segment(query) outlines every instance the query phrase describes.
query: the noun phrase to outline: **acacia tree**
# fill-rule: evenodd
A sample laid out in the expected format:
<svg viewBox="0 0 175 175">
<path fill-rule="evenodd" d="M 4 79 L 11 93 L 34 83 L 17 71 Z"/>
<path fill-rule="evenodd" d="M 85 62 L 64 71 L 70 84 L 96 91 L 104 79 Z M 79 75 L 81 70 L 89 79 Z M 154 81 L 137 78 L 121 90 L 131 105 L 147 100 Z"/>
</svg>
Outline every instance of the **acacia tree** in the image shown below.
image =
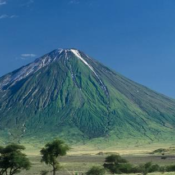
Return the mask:
<svg viewBox="0 0 175 175">
<path fill-rule="evenodd" d="M 0 175 L 5 175 L 3 174 L 9 175 L 13 175 L 18 173 L 22 170 L 29 170 L 31 166 L 31 164 L 29 160 L 26 156 L 26 155 L 21 152 L 21 151 L 25 149 L 25 147 L 20 145 L 15 144 L 11 144 L 5 147 L 0 147 Z"/>
<path fill-rule="evenodd" d="M 42 156 L 41 161 L 46 163 L 47 165 L 51 165 L 52 167 L 53 175 L 56 175 L 56 170 L 57 172 L 60 168 L 60 165 L 57 159 L 58 157 L 66 155 L 67 151 L 70 149 L 68 145 L 67 145 L 62 141 L 57 139 L 52 142 L 46 144 L 44 148 L 43 149 L 42 148 L 40 152 Z"/>
<path fill-rule="evenodd" d="M 128 173 L 132 167 L 127 161 L 127 160 L 123 158 L 119 155 L 111 155 L 107 157 L 106 156 L 105 162 L 103 166 L 104 166 L 104 168 L 108 169 L 111 173 L 115 174 L 116 173 Z"/>
</svg>

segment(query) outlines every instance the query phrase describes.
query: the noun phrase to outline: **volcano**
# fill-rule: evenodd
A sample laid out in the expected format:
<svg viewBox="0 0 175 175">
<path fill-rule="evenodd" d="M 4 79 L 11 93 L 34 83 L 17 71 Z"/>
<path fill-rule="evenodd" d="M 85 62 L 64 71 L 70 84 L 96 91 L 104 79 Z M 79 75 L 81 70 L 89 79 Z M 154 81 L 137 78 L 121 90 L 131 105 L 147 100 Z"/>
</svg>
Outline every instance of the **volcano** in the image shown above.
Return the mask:
<svg viewBox="0 0 175 175">
<path fill-rule="evenodd" d="M 141 140 L 149 140 L 150 142 L 170 140 L 171 142 L 174 138 L 175 130 L 175 100 L 158 93 L 146 87 L 134 82 L 115 72 L 98 62 L 79 50 L 73 49 L 57 49 L 45 55 L 31 63 L 0 78 L 0 139 L 6 142 L 10 141 L 35 140 L 39 141 L 46 140 L 57 137 L 62 138 L 71 143 L 83 143 L 100 139 L 104 142 L 107 140 L 112 140 L 115 142 L 131 139 L 136 141 Z"/>
</svg>

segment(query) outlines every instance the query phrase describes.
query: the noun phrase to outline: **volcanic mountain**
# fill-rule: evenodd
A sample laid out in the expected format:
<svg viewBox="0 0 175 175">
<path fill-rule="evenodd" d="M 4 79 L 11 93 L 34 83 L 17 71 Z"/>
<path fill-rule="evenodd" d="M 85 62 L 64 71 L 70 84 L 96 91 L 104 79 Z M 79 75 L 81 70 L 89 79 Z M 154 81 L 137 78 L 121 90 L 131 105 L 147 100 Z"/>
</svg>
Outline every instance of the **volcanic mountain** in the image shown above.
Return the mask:
<svg viewBox="0 0 175 175">
<path fill-rule="evenodd" d="M 57 49 L 45 55 L 31 63 L 0 78 L 0 138 L 4 141 L 36 140 L 41 141 L 47 140 L 55 137 L 59 137 L 64 139 L 71 143 L 84 143 L 93 140 L 112 140 L 115 142 L 131 139 L 137 141 L 146 139 L 152 142 L 156 141 L 173 140 L 175 132 L 175 100 L 172 99 L 153 91 L 148 88 L 136 83 L 113 71 L 88 56 L 82 52 L 75 49 Z"/>
</svg>

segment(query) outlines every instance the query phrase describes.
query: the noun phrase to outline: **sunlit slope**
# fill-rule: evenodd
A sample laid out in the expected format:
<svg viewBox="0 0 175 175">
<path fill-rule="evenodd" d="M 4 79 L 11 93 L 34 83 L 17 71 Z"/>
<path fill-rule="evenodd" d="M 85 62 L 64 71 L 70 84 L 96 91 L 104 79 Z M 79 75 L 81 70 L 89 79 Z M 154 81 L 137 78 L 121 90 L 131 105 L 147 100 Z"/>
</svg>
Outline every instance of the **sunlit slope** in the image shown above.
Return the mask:
<svg viewBox="0 0 175 175">
<path fill-rule="evenodd" d="M 172 140 L 175 133 L 175 101 L 165 96 L 155 92 L 126 78 L 121 75 L 116 73 L 103 65 L 90 58 L 85 54 L 77 50 L 72 49 L 68 50 L 56 50 L 38 59 L 34 62 L 0 78 L 0 135 L 2 139 L 6 141 L 11 140 L 17 141 L 26 139 L 44 141 L 56 137 L 61 137 L 70 142 L 83 144 L 95 139 L 106 139 L 118 142 L 118 140 L 126 140 L 130 139 L 135 140 L 145 139 L 151 141 Z"/>
</svg>

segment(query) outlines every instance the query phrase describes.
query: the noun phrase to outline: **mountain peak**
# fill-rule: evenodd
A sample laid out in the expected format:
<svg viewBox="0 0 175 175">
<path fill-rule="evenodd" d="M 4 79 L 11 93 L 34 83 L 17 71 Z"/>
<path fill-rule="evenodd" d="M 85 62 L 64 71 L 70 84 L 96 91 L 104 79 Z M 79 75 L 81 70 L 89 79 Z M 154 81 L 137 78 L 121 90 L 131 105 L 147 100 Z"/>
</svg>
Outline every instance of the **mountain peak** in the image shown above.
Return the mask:
<svg viewBox="0 0 175 175">
<path fill-rule="evenodd" d="M 36 62 L 39 61 L 43 60 L 44 62 L 46 61 L 47 63 L 48 59 L 50 63 L 51 62 L 57 60 L 61 57 L 66 58 L 64 59 L 69 59 L 69 57 L 73 56 L 71 55 L 71 56 L 67 54 L 71 54 L 72 54 L 76 57 L 82 60 L 81 52 L 82 53 L 80 50 L 74 48 L 70 48 L 62 49 L 64 48 L 59 48 L 57 49 L 56 49 L 40 58 L 36 59 Z"/>
<path fill-rule="evenodd" d="M 81 54 L 82 54 L 82 52 L 74 48 L 68 49 L 64 49 L 58 48 L 60 49 L 55 50 L 48 55 L 45 56 L 47 57 L 41 58 L 44 62 L 46 61 L 51 62 L 51 58 L 52 59 L 53 59 L 52 61 L 54 61 L 58 59 L 62 56 L 64 56 L 62 57 L 68 60 L 71 57 L 73 56 L 71 55 L 72 56 L 68 55 L 69 54 L 73 54 L 76 58 L 81 60 L 86 66 L 88 66 L 91 71 L 93 71 L 96 76 L 97 76 L 97 75 L 94 70 L 92 66 L 85 60 Z M 49 55 L 49 59 L 47 58 Z"/>
<path fill-rule="evenodd" d="M 50 54 L 55 53 L 60 54 L 62 53 L 75 52 L 73 51 L 77 52 L 81 52 L 81 51 L 75 48 L 60 48 L 56 49 L 51 52 L 50 53 Z"/>
<path fill-rule="evenodd" d="M 82 61 L 95 75 L 98 79 L 98 76 L 93 67 L 87 62 L 87 57 L 86 59 L 82 58 L 85 56 L 82 56 L 82 52 L 74 48 L 66 49 L 62 49 L 60 48 L 55 50 L 37 59 L 33 62 L 25 66 L 24 66 L 11 74 L 7 74 L 5 79 L 1 82 L 0 86 L 0 90 L 4 89 L 4 87 L 11 87 L 17 83 L 15 82 L 18 82 L 35 73 L 41 69 L 56 61 L 60 60 L 61 58 L 67 60 L 71 59 L 72 58 L 76 58 Z"/>
<path fill-rule="evenodd" d="M 74 48 L 57 48 L 59 49 L 55 49 L 59 51 L 63 51 L 67 52 L 73 50 L 80 51 L 78 49 Z"/>
</svg>

